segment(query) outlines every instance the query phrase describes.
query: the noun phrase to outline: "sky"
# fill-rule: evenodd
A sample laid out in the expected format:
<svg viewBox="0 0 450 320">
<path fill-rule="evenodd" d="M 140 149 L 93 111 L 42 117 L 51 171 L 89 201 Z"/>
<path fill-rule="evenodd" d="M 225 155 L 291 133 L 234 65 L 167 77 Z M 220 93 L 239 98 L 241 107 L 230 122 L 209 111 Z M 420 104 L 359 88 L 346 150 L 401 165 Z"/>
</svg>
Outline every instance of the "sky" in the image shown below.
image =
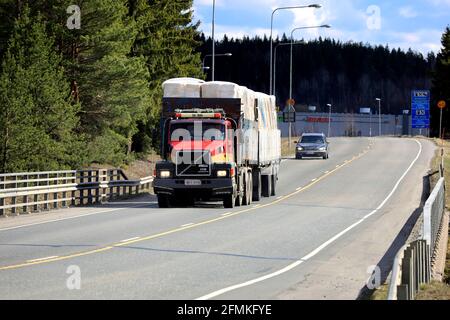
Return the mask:
<svg viewBox="0 0 450 320">
<path fill-rule="evenodd" d="M 270 36 L 270 25 L 272 10 L 279 7 L 315 4 L 321 4 L 323 8 L 317 9 L 310 8 L 306 9 L 283 10 L 277 11 L 274 16 L 274 22 L 273 33 L 275 37 L 284 33 L 289 37 L 293 28 L 330 24 L 332 29 L 320 29 L 298 30 L 294 32 L 294 39 L 314 39 L 320 36 L 332 38 L 346 42 L 350 41 L 367 43 L 373 45 L 387 45 L 391 48 L 413 49 L 425 55 L 432 51 L 436 53 L 441 49 L 441 37 L 446 27 L 450 25 L 450 0 L 309 0 L 216 0 L 215 34 L 218 39 L 222 38 L 224 34 L 231 38 L 241 38 L 246 35 Z M 207 35 L 211 35 L 212 7 L 213 0 L 194 0 L 194 17 L 201 22 L 200 30 Z"/>
</svg>

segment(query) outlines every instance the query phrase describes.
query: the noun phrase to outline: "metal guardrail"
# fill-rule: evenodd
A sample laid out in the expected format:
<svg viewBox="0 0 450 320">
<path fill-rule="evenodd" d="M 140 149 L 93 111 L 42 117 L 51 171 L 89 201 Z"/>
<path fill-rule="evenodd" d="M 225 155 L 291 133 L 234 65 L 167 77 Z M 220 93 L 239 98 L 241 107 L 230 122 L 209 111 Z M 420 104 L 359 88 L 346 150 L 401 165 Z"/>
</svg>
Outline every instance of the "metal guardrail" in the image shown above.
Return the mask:
<svg viewBox="0 0 450 320">
<path fill-rule="evenodd" d="M 413 300 L 420 288 L 421 284 L 429 283 L 431 280 L 431 263 L 433 254 L 436 248 L 436 239 L 441 228 L 445 210 L 445 182 L 443 176 L 443 165 L 441 171 L 441 177 L 424 206 L 423 215 L 423 226 L 421 239 L 403 247 L 397 254 L 394 261 L 389 289 L 388 300 Z"/>
<path fill-rule="evenodd" d="M 108 199 L 110 200 L 122 196 L 138 194 L 145 190 L 149 190 L 154 177 L 147 177 L 137 180 L 129 180 L 122 170 L 118 169 L 98 169 L 94 170 L 78 170 L 23 173 L 0 174 L 0 216 L 4 215 L 36 212 L 64 207 L 88 204 L 101 203 Z"/>
<path fill-rule="evenodd" d="M 417 293 L 422 285 L 430 282 L 431 275 L 430 258 L 430 252 L 428 244 L 425 240 L 417 240 L 403 247 L 397 254 L 395 258 L 390 287 L 389 286 L 388 300 L 414 300 Z"/>
<path fill-rule="evenodd" d="M 423 214 L 424 219 L 422 236 L 424 240 L 426 240 L 430 248 L 434 249 L 436 245 L 436 241 L 437 235 L 441 226 L 442 220 L 445 210 L 445 182 L 443 177 L 438 182 L 436 186 L 425 204 Z"/>
</svg>

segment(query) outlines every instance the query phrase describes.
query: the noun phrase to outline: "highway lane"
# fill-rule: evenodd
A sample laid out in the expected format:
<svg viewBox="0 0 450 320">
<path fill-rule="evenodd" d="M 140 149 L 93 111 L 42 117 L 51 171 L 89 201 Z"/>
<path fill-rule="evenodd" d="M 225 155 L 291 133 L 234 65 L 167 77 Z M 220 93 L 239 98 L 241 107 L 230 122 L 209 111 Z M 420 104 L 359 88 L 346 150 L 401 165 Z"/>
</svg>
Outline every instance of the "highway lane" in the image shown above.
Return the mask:
<svg viewBox="0 0 450 320">
<path fill-rule="evenodd" d="M 238 214 L 242 209 L 228 210 L 206 206 L 194 208 L 160 210 L 153 205 L 141 208 L 126 208 L 112 212 L 10 230 L 0 231 L 0 298 L 105 298 L 192 299 L 230 286 L 273 273 L 297 261 L 377 207 L 417 155 L 419 146 L 414 140 L 376 139 L 372 150 L 367 149 L 371 142 L 367 138 L 355 139 L 332 139 L 331 160 L 284 161 L 280 176 L 279 195 L 283 196 L 309 184 L 314 179 L 327 175 L 309 188 L 273 205 L 264 206 L 271 202 L 266 199 L 260 208 Z M 223 297 L 242 298 L 281 298 L 288 288 L 294 295 L 288 298 L 301 297 L 302 288 L 295 286 L 298 281 L 298 270 L 307 269 L 312 273 L 309 261 L 279 278 L 287 281 L 278 281 L 274 278 L 256 285 L 262 288 L 254 292 L 254 285 L 228 293 Z M 16 265 L 30 259 L 71 254 L 106 247 L 107 250 L 47 263 L 2 270 L 1 266 Z M 82 290 L 66 289 L 67 269 L 71 264 L 79 266 L 82 273 Z M 433 152 L 432 144 L 422 141 L 424 148 L 413 181 L 420 181 Z M 187 226 L 178 231 L 143 241 L 131 240 L 122 247 L 111 247 L 122 240 L 153 235 L 189 224 L 212 220 L 221 219 L 193 227 Z M 342 168 L 335 169 L 346 161 L 352 161 Z M 234 211 L 235 216 L 221 216 Z M 357 283 L 360 287 L 364 284 L 358 279 Z"/>
<path fill-rule="evenodd" d="M 135 237 L 156 234 L 187 224 L 199 222 L 225 214 L 231 211 L 214 204 L 202 208 L 174 209 L 161 210 L 153 203 L 140 208 L 126 208 L 121 210 L 83 217 L 79 219 L 58 221 L 50 224 L 35 225 L 25 228 L 0 231 L 0 253 L 1 261 L 0 266 L 14 264 L 33 259 L 71 254 L 83 251 L 90 250 Z M 332 169 L 362 151 L 370 143 L 365 139 L 350 140 L 346 139 L 338 139 L 330 145 L 332 158 L 328 161 L 319 160 L 291 161 L 283 162 L 278 187 L 278 197 L 294 191 L 298 187 L 306 185 L 313 179 Z M 257 204 L 262 204 L 270 202 L 274 199 L 265 199 Z M 230 212 L 242 210 L 237 208 Z M 49 215 L 56 215 L 52 211 Z"/>
</svg>

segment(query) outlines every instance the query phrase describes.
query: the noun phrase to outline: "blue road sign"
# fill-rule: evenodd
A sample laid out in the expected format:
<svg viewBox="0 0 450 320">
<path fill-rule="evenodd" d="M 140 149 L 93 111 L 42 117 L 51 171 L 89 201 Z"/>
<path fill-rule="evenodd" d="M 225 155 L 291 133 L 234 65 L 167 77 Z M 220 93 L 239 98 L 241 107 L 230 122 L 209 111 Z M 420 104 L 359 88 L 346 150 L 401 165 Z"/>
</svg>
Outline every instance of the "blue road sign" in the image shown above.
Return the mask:
<svg viewBox="0 0 450 320">
<path fill-rule="evenodd" d="M 430 90 L 413 90 L 412 93 L 411 106 L 412 104 L 412 128 L 419 129 L 426 129 L 430 128 Z"/>
</svg>

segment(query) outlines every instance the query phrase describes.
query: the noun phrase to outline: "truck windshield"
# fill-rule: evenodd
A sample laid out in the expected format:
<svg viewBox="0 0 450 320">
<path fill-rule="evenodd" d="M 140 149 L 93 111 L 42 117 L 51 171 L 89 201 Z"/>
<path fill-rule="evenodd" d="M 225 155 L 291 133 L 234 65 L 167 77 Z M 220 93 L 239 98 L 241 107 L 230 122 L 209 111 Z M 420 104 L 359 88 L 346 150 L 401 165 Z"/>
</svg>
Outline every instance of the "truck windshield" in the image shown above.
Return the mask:
<svg viewBox="0 0 450 320">
<path fill-rule="evenodd" d="M 304 136 L 302 139 L 301 143 L 308 144 L 324 144 L 324 140 L 322 136 Z"/>
<path fill-rule="evenodd" d="M 175 142 L 182 141 L 204 141 L 225 140 L 225 125 L 218 123 L 196 122 L 181 122 L 179 123 L 172 123 L 170 126 L 170 140 Z"/>
</svg>

